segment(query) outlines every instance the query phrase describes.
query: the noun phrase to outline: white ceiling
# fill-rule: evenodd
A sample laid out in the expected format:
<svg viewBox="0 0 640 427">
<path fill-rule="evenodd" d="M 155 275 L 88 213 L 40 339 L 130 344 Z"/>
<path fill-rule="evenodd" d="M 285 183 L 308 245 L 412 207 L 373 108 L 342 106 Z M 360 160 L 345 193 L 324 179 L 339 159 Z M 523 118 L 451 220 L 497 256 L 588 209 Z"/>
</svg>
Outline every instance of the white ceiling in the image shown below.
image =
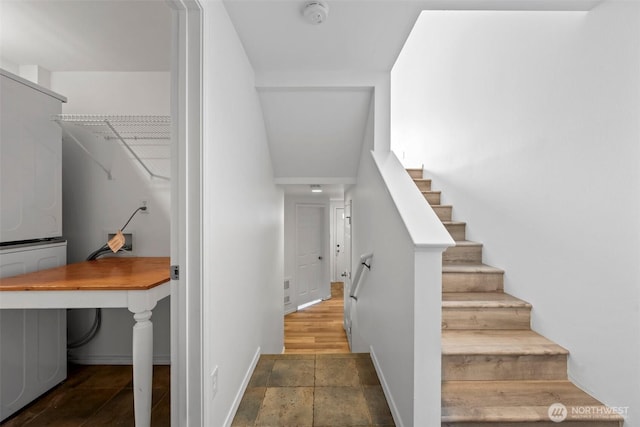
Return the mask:
<svg viewBox="0 0 640 427">
<path fill-rule="evenodd" d="M 328 0 L 329 16 L 326 22 L 316 27 L 304 21 L 301 12 L 306 0 L 223 0 L 256 72 L 286 70 L 386 71 L 390 70 L 420 11 L 424 9 L 473 9 L 496 10 L 505 9 L 544 10 L 565 9 L 588 10 L 601 0 Z M 0 0 L 0 55 L 14 64 L 39 65 L 52 71 L 166 71 L 170 70 L 171 16 L 169 7 L 164 0 Z"/>
<path fill-rule="evenodd" d="M 390 70 L 416 20 L 420 10 L 420 1 L 392 0 L 328 0 L 329 12 L 328 19 L 320 25 L 312 25 L 303 19 L 302 13 L 306 0 L 225 0 L 225 5 L 247 52 L 254 69 L 258 72 L 278 70 L 326 70 L 349 71 L 357 70 L 378 71 Z"/>
<path fill-rule="evenodd" d="M 276 178 L 319 178 L 312 183 L 324 183 L 328 180 L 345 177 L 355 179 L 371 101 L 371 90 L 363 88 L 330 88 L 316 89 L 263 89 L 259 91 L 269 138 L 270 149 Z M 302 179 L 300 182 L 311 183 L 308 179 Z"/>
<path fill-rule="evenodd" d="M 224 0 L 225 6 L 238 33 L 256 74 L 272 76 L 280 73 L 293 76 L 312 72 L 316 77 L 326 71 L 326 75 L 390 72 L 421 11 L 426 9 L 533 10 L 590 7 L 596 0 L 324 0 L 330 9 L 326 21 L 319 25 L 313 25 L 304 20 L 302 12 L 308 0 Z M 333 89 L 299 88 L 295 90 L 261 90 L 261 98 L 276 177 L 298 177 L 300 182 L 311 183 L 310 178 L 356 177 L 371 94 L 368 90 L 337 91 Z"/>
<path fill-rule="evenodd" d="M 256 74 L 284 72 L 383 72 L 390 71 L 421 9 L 415 0 L 328 0 L 329 17 L 322 25 L 313 25 L 304 20 L 302 10 L 307 2 L 303 0 L 225 0 L 225 6 L 237 31 Z M 261 89 L 260 94 L 275 174 L 279 182 L 299 182 L 307 184 L 314 182 L 355 182 L 372 95 L 372 88 L 321 88 L 311 87 L 291 89 L 279 88 Z"/>
<path fill-rule="evenodd" d="M 344 190 L 345 186 L 340 184 L 321 184 L 322 192 L 320 193 L 312 193 L 311 190 L 310 185 L 304 184 L 293 184 L 289 185 L 281 185 L 287 195 L 299 197 L 328 198 L 333 199 L 342 199 L 344 195 Z"/>
<path fill-rule="evenodd" d="M 311 25 L 303 19 L 302 11 L 308 0 L 224 0 L 225 5 L 256 72 L 285 71 L 390 71 L 419 15 L 422 10 L 589 10 L 602 0 L 324 0 L 329 8 L 328 18 L 321 25 Z"/>
<path fill-rule="evenodd" d="M 0 0 L 0 56 L 16 65 L 38 65 L 51 71 L 170 71 L 171 32 L 171 12 L 167 4 L 160 0 Z"/>
</svg>

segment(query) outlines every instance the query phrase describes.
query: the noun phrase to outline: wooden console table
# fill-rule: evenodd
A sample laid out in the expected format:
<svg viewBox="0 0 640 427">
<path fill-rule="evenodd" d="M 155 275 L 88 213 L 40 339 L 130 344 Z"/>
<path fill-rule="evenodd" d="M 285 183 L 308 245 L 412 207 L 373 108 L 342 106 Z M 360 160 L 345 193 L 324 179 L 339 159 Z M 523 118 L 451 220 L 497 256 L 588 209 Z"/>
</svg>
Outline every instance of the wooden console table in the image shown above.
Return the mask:
<svg viewBox="0 0 640 427">
<path fill-rule="evenodd" d="M 0 309 L 91 308 L 114 308 L 125 307 L 134 314 L 135 324 L 133 328 L 133 375 L 135 423 L 136 427 L 150 427 L 152 387 L 153 355 L 153 326 L 150 319 L 157 302 L 170 294 L 169 257 L 115 257 L 82 262 L 7 278 L 0 279 Z"/>
</svg>

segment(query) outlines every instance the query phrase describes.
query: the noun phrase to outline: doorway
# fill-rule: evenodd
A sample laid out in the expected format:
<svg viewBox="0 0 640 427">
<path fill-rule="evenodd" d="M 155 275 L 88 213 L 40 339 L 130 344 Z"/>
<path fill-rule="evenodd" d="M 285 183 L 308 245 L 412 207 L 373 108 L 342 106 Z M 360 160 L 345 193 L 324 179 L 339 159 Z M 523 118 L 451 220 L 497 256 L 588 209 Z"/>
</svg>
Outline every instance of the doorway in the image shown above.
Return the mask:
<svg viewBox="0 0 640 427">
<path fill-rule="evenodd" d="M 343 229 L 344 233 L 345 271 L 343 280 L 344 284 L 343 290 L 344 294 L 343 317 L 343 326 L 346 333 L 350 349 L 351 347 L 351 301 L 350 297 L 352 260 L 351 250 L 352 244 L 352 200 L 347 200 L 344 207 L 344 214 Z"/>
<path fill-rule="evenodd" d="M 334 207 L 333 214 L 333 229 L 334 251 L 332 278 L 332 282 L 343 282 L 346 274 L 346 259 L 345 236 L 345 209 L 342 205 L 338 207 Z"/>
<path fill-rule="evenodd" d="M 296 205 L 296 295 L 298 307 L 320 300 L 323 296 L 322 292 L 323 274 L 325 259 L 324 255 L 325 217 L 325 205 Z"/>
</svg>

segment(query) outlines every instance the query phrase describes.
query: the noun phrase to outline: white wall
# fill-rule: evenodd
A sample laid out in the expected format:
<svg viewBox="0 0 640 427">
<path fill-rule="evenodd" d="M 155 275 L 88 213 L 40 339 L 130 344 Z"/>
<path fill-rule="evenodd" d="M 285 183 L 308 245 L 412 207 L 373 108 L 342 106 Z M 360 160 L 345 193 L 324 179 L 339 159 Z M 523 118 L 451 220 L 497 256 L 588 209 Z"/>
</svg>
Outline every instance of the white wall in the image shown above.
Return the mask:
<svg viewBox="0 0 640 427">
<path fill-rule="evenodd" d="M 204 403 L 204 426 L 229 426 L 259 353 L 281 353 L 283 346 L 283 213 L 284 199 L 282 191 L 274 183 L 262 113 L 254 83 L 254 73 L 221 1 L 205 1 L 204 6 L 204 81 L 203 97 L 204 106 L 203 199 L 204 218 L 203 277 Z M 210 372 L 218 368 L 218 392 L 212 395 Z"/>
<path fill-rule="evenodd" d="M 0 68 L 2 68 L 14 74 L 19 75 L 19 68 L 18 64 L 16 64 L 0 56 Z"/>
<path fill-rule="evenodd" d="M 292 300 L 298 289 L 296 271 L 296 205 L 311 205 L 322 206 L 324 209 L 324 239 L 323 260 L 329 260 L 330 255 L 330 201 L 329 196 L 323 194 L 316 196 L 311 196 L 285 195 L 284 202 L 284 276 L 292 278 L 291 287 Z M 321 297 L 329 297 L 331 293 L 330 286 L 330 262 L 323 262 Z"/>
<path fill-rule="evenodd" d="M 68 262 L 78 262 L 106 242 L 106 233 L 119 230 L 142 200 L 148 200 L 149 214 L 138 213 L 124 231 L 133 233 L 135 256 L 169 256 L 169 230 L 170 189 L 167 182 L 150 179 L 115 142 L 95 139 L 89 133 L 86 140 L 103 162 L 112 167 L 113 181 L 71 140 L 63 138 L 63 233 L 68 242 Z M 168 115 L 170 110 L 170 77 L 168 72 L 54 72 L 51 76 L 52 90 L 65 95 L 69 102 L 63 105 L 63 113 L 96 114 Z M 131 349 L 133 317 L 129 311 L 124 309 L 104 309 L 102 327 L 96 338 L 85 346 L 71 352 L 70 359 L 85 363 L 131 363 Z M 156 362 L 170 363 L 170 330 L 169 299 L 164 299 L 154 310 L 152 320 L 154 324 L 154 358 Z M 77 338 L 89 328 L 93 319 L 93 310 L 72 310 L 69 315 L 68 324 L 70 341 Z"/>
<path fill-rule="evenodd" d="M 63 105 L 63 113 L 130 115 L 140 114 L 149 115 L 170 115 L 170 72 L 53 72 L 51 81 L 52 90 L 59 91 L 67 96 L 69 104 Z"/>
<path fill-rule="evenodd" d="M 424 12 L 393 71 L 392 148 L 407 155 L 406 165 L 425 165 L 437 189 L 443 190 L 444 203 L 454 203 L 454 217 L 468 222 L 468 238 L 485 243 L 485 262 L 505 269 L 506 291 L 533 303 L 533 328 L 570 350 L 569 373 L 574 382 L 609 405 L 630 408 L 626 426 L 640 426 L 640 363 L 639 269 L 640 245 L 640 24 L 640 2 L 606 1 L 589 13 Z"/>
</svg>

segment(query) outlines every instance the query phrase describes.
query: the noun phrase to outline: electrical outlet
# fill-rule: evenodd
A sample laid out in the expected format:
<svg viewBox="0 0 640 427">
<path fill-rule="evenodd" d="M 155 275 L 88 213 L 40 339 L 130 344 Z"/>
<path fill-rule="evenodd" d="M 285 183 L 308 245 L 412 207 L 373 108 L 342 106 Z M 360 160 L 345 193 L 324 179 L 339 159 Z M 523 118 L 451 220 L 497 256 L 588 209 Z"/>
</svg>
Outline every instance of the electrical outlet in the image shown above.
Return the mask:
<svg viewBox="0 0 640 427">
<path fill-rule="evenodd" d="M 142 199 L 140 203 L 140 206 L 142 206 L 146 207 L 146 209 L 141 211 L 142 214 L 147 214 L 149 213 L 149 209 L 148 200 L 144 199 Z"/>
<path fill-rule="evenodd" d="M 132 252 L 133 250 L 133 233 L 123 233 L 124 239 L 125 237 L 125 242 L 121 249 L 127 251 Z M 111 240 L 115 235 L 115 233 L 108 233 L 107 236 L 107 241 Z"/>
<path fill-rule="evenodd" d="M 214 399 L 217 393 L 218 389 L 218 366 L 216 366 L 212 372 L 211 375 L 211 399 Z"/>
</svg>

